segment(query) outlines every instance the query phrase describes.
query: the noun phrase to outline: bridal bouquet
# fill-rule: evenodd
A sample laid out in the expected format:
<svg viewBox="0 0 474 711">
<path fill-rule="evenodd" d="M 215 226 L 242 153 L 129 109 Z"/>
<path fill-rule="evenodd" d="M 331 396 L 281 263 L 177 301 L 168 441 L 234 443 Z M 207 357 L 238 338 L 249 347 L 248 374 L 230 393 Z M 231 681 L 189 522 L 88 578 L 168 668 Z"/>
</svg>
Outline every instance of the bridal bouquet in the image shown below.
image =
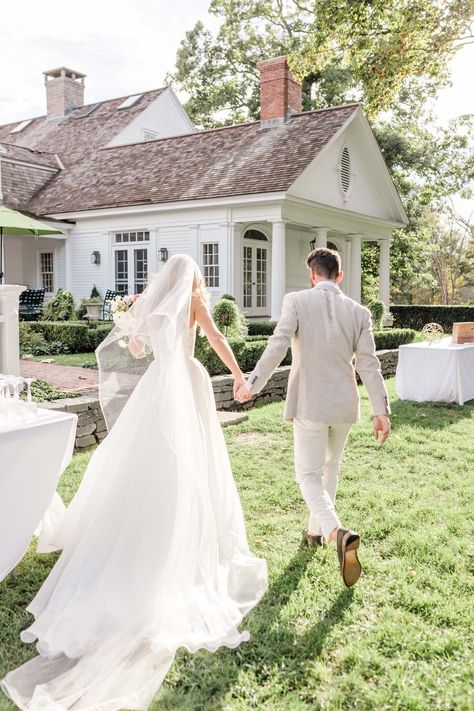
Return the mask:
<svg viewBox="0 0 474 711">
<path fill-rule="evenodd" d="M 119 346 L 128 349 L 134 358 L 143 358 L 147 356 L 151 353 L 151 346 L 141 338 L 130 336 L 133 331 L 133 319 L 132 315 L 128 313 L 131 307 L 139 298 L 140 294 L 133 295 L 119 295 L 109 301 L 112 314 L 115 325 L 121 330 L 122 336 L 118 341 Z"/>
<path fill-rule="evenodd" d="M 110 309 L 111 309 L 114 322 L 117 326 L 121 326 L 123 322 L 127 320 L 124 316 L 139 297 L 138 293 L 133 295 L 118 295 L 109 301 Z"/>
</svg>

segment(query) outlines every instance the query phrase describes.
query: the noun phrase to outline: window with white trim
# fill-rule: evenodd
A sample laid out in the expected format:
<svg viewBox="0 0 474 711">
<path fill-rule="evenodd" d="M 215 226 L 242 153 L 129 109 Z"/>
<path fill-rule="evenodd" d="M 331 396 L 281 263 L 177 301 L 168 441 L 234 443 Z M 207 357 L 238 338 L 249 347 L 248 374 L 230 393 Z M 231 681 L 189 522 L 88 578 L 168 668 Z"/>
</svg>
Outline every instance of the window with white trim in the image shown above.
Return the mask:
<svg viewBox="0 0 474 711">
<path fill-rule="evenodd" d="M 150 242 L 150 235 L 149 231 L 131 231 L 129 232 L 125 232 L 115 233 L 114 240 L 116 244 L 125 244 L 141 242 Z"/>
<path fill-rule="evenodd" d="M 142 132 L 143 140 L 146 141 L 154 140 L 158 138 L 158 133 L 154 131 L 147 129 L 143 129 Z"/>
<path fill-rule="evenodd" d="M 40 255 L 40 286 L 48 293 L 54 292 L 54 252 L 41 252 Z"/>
<path fill-rule="evenodd" d="M 203 274 L 208 288 L 219 288 L 219 245 L 216 241 L 212 243 L 203 243 L 202 247 L 203 251 L 203 257 L 202 261 L 203 269 Z"/>
</svg>

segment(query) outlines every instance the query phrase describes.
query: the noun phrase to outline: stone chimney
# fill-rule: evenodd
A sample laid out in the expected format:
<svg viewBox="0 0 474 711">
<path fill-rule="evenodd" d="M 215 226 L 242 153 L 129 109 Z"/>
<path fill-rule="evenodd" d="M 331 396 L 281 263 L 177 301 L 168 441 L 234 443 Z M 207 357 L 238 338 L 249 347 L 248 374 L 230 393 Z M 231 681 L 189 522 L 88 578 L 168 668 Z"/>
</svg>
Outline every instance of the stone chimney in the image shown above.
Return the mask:
<svg viewBox="0 0 474 711">
<path fill-rule="evenodd" d="M 262 61 L 257 64 L 260 74 L 260 80 L 261 128 L 268 128 L 281 125 L 286 122 L 292 114 L 302 112 L 302 99 L 301 86 L 297 84 L 288 66 L 286 55 L 276 58 Z"/>
<path fill-rule="evenodd" d="M 65 67 L 61 67 L 45 72 L 44 71 L 47 100 L 47 114 L 48 118 L 65 116 L 73 109 L 84 106 L 84 79 L 86 75 Z"/>
</svg>

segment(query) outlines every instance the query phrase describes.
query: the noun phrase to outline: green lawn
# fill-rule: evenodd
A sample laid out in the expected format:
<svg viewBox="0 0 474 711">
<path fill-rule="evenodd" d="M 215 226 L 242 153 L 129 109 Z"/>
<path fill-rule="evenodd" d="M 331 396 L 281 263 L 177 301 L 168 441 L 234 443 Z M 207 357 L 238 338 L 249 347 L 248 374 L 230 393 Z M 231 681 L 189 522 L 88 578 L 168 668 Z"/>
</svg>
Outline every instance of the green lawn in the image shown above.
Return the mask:
<svg viewBox="0 0 474 711">
<path fill-rule="evenodd" d="M 97 367 L 95 352 L 85 353 L 63 354 L 48 356 L 35 356 L 30 359 L 36 361 L 50 360 L 58 365 L 62 365 L 86 367 Z"/>
<path fill-rule="evenodd" d="M 300 546 L 300 532 L 307 518 L 293 475 L 291 427 L 282 421 L 282 403 L 250 411 L 248 422 L 224 430 L 245 512 L 251 549 L 268 560 L 270 583 L 268 594 L 244 622 L 253 637 L 237 650 L 220 650 L 217 654 L 180 652 L 152 707 L 152 711 L 243 711 L 248 709 L 331 710 L 353 709 L 376 710 L 473 709 L 473 582 L 474 562 L 472 545 L 474 402 L 464 407 L 407 403 L 394 400 L 394 382 L 388 381 L 393 400 L 392 436 L 382 449 L 371 437 L 367 398 L 363 400 L 364 419 L 353 430 L 344 462 L 338 497 L 338 509 L 342 520 L 362 534 L 360 557 L 366 574 L 352 590 L 343 588 L 333 548 L 313 551 Z M 55 556 L 37 556 L 31 550 L 19 567 L 16 579 L 10 578 L 0 585 L 0 674 L 32 655 L 32 650 L 19 643 L 19 631 L 28 624 L 28 616 L 23 610 L 50 568 Z M 74 494 L 90 453 L 77 454 L 61 482 L 60 492 L 67 501 Z M 1 711 L 14 708 L 2 699 Z"/>
</svg>

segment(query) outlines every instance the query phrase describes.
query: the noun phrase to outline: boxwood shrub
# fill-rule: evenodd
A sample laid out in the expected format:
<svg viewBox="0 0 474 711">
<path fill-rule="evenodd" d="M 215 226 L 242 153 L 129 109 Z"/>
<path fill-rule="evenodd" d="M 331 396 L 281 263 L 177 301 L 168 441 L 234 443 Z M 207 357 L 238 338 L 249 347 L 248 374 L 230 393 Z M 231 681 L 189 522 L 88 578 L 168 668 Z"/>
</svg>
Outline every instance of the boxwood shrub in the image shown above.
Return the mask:
<svg viewBox="0 0 474 711">
<path fill-rule="evenodd" d="M 97 325 L 74 321 L 57 322 L 47 321 L 39 321 L 35 322 L 20 322 L 20 351 L 22 355 L 28 354 L 35 355 L 56 355 L 62 353 L 78 353 L 94 351 L 113 327 L 113 323 L 104 323 Z"/>
<path fill-rule="evenodd" d="M 415 330 L 411 329 L 405 329 L 393 328 L 373 332 L 376 350 L 396 349 L 401 345 L 413 342 L 416 336 Z"/>
<path fill-rule="evenodd" d="M 250 372 L 255 366 L 266 347 L 269 336 L 257 336 L 253 335 L 242 339 L 227 339 L 243 372 Z M 417 334 L 411 329 L 388 329 L 374 332 L 374 338 L 377 350 L 394 349 L 400 345 L 412 342 Z M 195 357 L 201 362 L 211 375 L 219 375 L 228 374 L 228 370 L 211 348 L 205 337 L 197 336 L 196 341 Z M 291 364 L 291 351 L 290 348 L 281 364 L 286 365 Z"/>
<path fill-rule="evenodd" d="M 439 323 L 447 333 L 452 332 L 452 324 L 455 322 L 474 322 L 474 305 L 394 305 L 390 307 L 390 311 L 394 319 L 394 326 L 398 328 L 411 328 L 420 331 L 428 323 Z"/>
</svg>

